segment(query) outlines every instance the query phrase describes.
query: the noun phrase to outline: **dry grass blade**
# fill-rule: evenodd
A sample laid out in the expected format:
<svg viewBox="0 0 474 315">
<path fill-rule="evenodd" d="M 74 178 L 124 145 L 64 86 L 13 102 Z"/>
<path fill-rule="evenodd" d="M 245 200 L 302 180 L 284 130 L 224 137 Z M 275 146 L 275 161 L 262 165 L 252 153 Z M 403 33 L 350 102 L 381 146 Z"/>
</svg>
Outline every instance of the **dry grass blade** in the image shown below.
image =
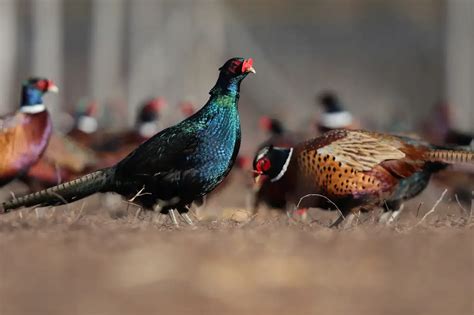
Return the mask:
<svg viewBox="0 0 474 315">
<path fill-rule="evenodd" d="M 145 186 L 143 186 L 132 198 L 127 201 L 134 203 L 132 202 L 138 197 L 145 195 L 149 195 L 152 193 L 141 193 L 145 190 Z"/>
<path fill-rule="evenodd" d="M 459 200 L 458 196 L 459 195 L 455 194 L 455 199 L 457 203 L 460 208 L 464 213 L 466 216 L 470 216 L 468 215 L 470 214 L 468 210 L 464 208 Z M 472 206 L 471 207 L 472 209 Z"/>
<path fill-rule="evenodd" d="M 308 194 L 300 198 L 296 206 L 296 210 L 297 208 L 298 210 L 301 203 L 305 198 L 310 197 L 320 197 L 326 200 L 335 207 L 338 212 L 343 219 L 345 220 L 345 217 L 341 210 L 339 208 L 332 200 L 325 196 L 320 194 Z"/>
<path fill-rule="evenodd" d="M 437 200 L 432 208 L 422 217 L 420 221 L 416 223 L 413 227 L 414 228 L 418 226 L 430 215 L 434 212 L 439 204 L 442 200 L 446 194 L 448 190 L 449 189 L 445 189 L 438 200 Z"/>
<path fill-rule="evenodd" d="M 70 225 L 72 225 L 79 221 L 82 217 L 82 215 L 84 208 L 86 204 L 86 202 L 83 202 L 79 212 L 75 218 L 71 221 Z"/>
</svg>

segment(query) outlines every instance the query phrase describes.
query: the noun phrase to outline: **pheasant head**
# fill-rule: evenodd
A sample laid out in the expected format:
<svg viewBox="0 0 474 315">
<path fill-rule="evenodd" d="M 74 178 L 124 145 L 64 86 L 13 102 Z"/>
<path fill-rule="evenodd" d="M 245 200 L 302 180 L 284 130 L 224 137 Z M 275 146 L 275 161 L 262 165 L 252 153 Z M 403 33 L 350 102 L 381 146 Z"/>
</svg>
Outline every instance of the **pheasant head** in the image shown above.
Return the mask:
<svg viewBox="0 0 474 315">
<path fill-rule="evenodd" d="M 58 93 L 58 88 L 53 81 L 43 78 L 31 78 L 23 82 L 22 87 L 20 111 L 27 113 L 35 113 L 40 112 L 45 110 L 45 106 L 43 103 L 43 95 L 48 92 Z"/>
</svg>

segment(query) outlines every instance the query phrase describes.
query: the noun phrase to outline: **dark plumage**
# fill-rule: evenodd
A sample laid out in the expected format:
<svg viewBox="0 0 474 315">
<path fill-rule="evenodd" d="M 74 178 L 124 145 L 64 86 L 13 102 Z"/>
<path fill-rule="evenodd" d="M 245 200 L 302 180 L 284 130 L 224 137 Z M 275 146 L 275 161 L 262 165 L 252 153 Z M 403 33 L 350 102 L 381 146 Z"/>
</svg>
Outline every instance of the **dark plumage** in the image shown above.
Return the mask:
<svg viewBox="0 0 474 315">
<path fill-rule="evenodd" d="M 474 152 L 462 151 L 455 151 L 433 146 L 419 140 L 364 131 L 335 130 L 326 133 L 320 137 L 301 143 L 291 148 L 266 147 L 259 152 L 254 164 L 254 171 L 259 174 L 257 180 L 288 181 L 288 189 L 285 193 L 287 199 L 296 204 L 306 194 L 322 194 L 335 202 L 345 215 L 356 209 L 387 204 L 390 210 L 398 210 L 402 202 L 419 194 L 427 185 L 432 173 L 442 169 L 448 164 L 457 162 L 474 163 Z M 330 204 L 322 198 L 310 197 L 301 202 L 300 209 L 311 206 L 331 208 Z"/>
<path fill-rule="evenodd" d="M 203 108 L 187 119 L 158 133 L 141 145 L 115 166 L 94 172 L 76 180 L 33 194 L 13 199 L 1 205 L 6 211 L 23 206 L 62 204 L 62 200 L 69 202 L 77 200 L 97 192 L 116 192 L 128 198 L 136 197 L 133 201 L 148 209 L 158 207 L 161 212 L 169 212 L 174 219 L 174 208 L 181 212 L 187 212 L 187 207 L 192 201 L 205 195 L 215 188 L 229 172 L 236 158 L 240 145 L 240 120 L 237 106 L 241 82 L 250 72 L 254 72 L 251 59 L 234 58 L 227 61 L 220 69 L 220 75 L 215 85 L 210 92 L 211 96 Z"/>
<path fill-rule="evenodd" d="M 20 109 L 16 113 L 6 116 L 0 117 L 0 187 L 6 184 L 15 178 L 25 174 L 32 165 L 37 162 L 43 153 L 48 143 L 51 134 L 52 126 L 48 112 L 42 98 L 44 94 L 49 91 L 57 92 L 57 87 L 52 81 L 35 77 L 24 82 L 22 87 Z"/>
</svg>

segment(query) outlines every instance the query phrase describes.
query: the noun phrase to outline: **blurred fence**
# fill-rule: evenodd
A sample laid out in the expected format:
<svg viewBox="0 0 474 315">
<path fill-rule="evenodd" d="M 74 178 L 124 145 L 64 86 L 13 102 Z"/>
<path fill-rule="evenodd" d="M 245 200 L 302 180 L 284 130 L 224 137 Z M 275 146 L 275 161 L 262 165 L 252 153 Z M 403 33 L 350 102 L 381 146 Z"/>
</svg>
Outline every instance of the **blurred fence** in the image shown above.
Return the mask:
<svg viewBox="0 0 474 315">
<path fill-rule="evenodd" d="M 102 104 L 116 104 L 115 112 L 123 112 L 128 117 L 110 123 L 117 127 L 133 122 L 136 107 L 142 99 L 155 95 L 163 95 L 171 103 L 165 115 L 171 123 L 180 118 L 174 107 L 179 100 L 186 99 L 202 104 L 216 78 L 218 68 L 227 58 L 236 55 L 254 57 L 257 75 L 244 83 L 241 104 L 244 129 L 252 131 L 260 114 L 266 113 L 285 117 L 290 127 L 298 127 L 315 115 L 314 97 L 317 92 L 328 88 L 339 92 L 347 107 L 363 120 L 372 122 L 370 126 L 381 129 L 400 122 L 407 128 L 411 128 L 430 113 L 434 103 L 447 96 L 457 104 L 455 117 L 457 126 L 464 130 L 473 129 L 473 92 L 474 64 L 472 60 L 473 34 L 473 0 L 374 1 L 323 0 L 315 1 L 226 1 L 208 0 L 196 1 L 146 0 L 0 0 L 0 40 L 2 47 L 0 54 L 0 112 L 14 109 L 18 101 L 19 81 L 31 75 L 45 75 L 57 81 L 62 93 L 58 98 L 52 96 L 48 101 L 58 108 L 71 110 L 80 99 L 96 99 Z"/>
</svg>

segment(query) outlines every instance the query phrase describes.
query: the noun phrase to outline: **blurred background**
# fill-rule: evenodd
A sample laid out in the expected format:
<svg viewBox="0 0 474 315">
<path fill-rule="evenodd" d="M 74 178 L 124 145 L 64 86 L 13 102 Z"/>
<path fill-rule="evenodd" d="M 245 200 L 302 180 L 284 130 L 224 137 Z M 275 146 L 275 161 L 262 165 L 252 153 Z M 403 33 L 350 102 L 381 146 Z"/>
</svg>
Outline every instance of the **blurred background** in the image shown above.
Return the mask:
<svg viewBox="0 0 474 315">
<path fill-rule="evenodd" d="M 268 137 L 259 130 L 259 119 L 263 114 L 280 118 L 290 129 L 308 134 L 320 112 L 315 99 L 322 90 L 333 90 L 364 127 L 386 131 L 421 131 L 430 123 L 435 129 L 448 127 L 438 123 L 437 106 L 441 101 L 450 104 L 452 128 L 474 133 L 474 0 L 247 0 L 0 0 L 0 115 L 18 109 L 21 81 L 31 76 L 44 76 L 57 82 L 61 93 L 45 98 L 57 127 L 63 122 L 62 112 L 74 112 L 78 106 L 95 100 L 100 106 L 100 125 L 114 130 L 133 126 L 139 106 L 150 97 L 164 97 L 169 104 L 159 116 L 161 128 L 185 118 L 178 104 L 186 100 L 200 107 L 208 100 L 208 92 L 216 81 L 219 67 L 232 56 L 252 57 L 257 73 L 244 80 L 239 104 L 243 131 L 241 153 L 253 156 L 257 144 Z M 196 230 L 171 228 L 151 212 L 138 216 L 139 212 L 121 200 L 114 204 L 98 195 L 74 205 L 21 211 L 0 218 L 0 315 L 49 314 L 156 314 L 246 314 L 473 314 L 474 270 L 474 213 L 472 173 L 465 182 L 459 172 L 446 175 L 457 183 L 440 181 L 408 204 L 401 220 L 391 228 L 369 221 L 347 230 L 329 229 L 313 220 L 310 224 L 293 222 L 282 213 L 260 215 L 251 220 L 243 215 L 249 172 L 235 173 L 230 186 L 204 206 L 226 220 L 201 220 Z M 439 208 L 420 224 L 445 195 L 440 191 L 451 184 L 450 192 L 467 191 L 465 209 L 455 195 L 444 199 Z M 313 218 L 334 219 L 338 213 L 317 212 Z M 11 188 L 4 188 L 2 202 Z M 54 183 L 59 179 L 54 168 Z M 54 156 L 63 152 L 52 149 Z"/>
<path fill-rule="evenodd" d="M 309 124 L 316 114 L 315 95 L 326 88 L 336 91 L 347 108 L 369 127 L 381 130 L 412 130 L 432 115 L 435 104 L 445 99 L 451 105 L 453 126 L 462 131 L 473 131 L 474 102 L 474 1 L 466 0 L 371 1 L 367 0 L 269 1 L 264 0 L 242 1 L 103 0 L 0 0 L 0 40 L 2 47 L 0 54 L 0 113 L 15 110 L 18 104 L 20 81 L 32 75 L 40 75 L 53 79 L 60 88 L 60 96 L 48 98 L 56 123 L 60 118 L 60 111 L 72 111 L 81 102 L 95 100 L 102 106 L 102 125 L 120 128 L 133 124 L 137 108 L 143 100 L 152 96 L 163 96 L 169 103 L 162 117 L 165 126 L 183 119 L 176 107 L 179 101 L 188 100 L 200 106 L 207 100 L 207 93 L 216 80 L 218 67 L 228 58 L 234 56 L 254 57 L 257 74 L 243 83 L 240 106 L 243 126 L 243 151 L 254 150 L 248 135 L 257 129 L 259 118 L 263 113 L 282 118 L 293 129 Z"/>
</svg>

